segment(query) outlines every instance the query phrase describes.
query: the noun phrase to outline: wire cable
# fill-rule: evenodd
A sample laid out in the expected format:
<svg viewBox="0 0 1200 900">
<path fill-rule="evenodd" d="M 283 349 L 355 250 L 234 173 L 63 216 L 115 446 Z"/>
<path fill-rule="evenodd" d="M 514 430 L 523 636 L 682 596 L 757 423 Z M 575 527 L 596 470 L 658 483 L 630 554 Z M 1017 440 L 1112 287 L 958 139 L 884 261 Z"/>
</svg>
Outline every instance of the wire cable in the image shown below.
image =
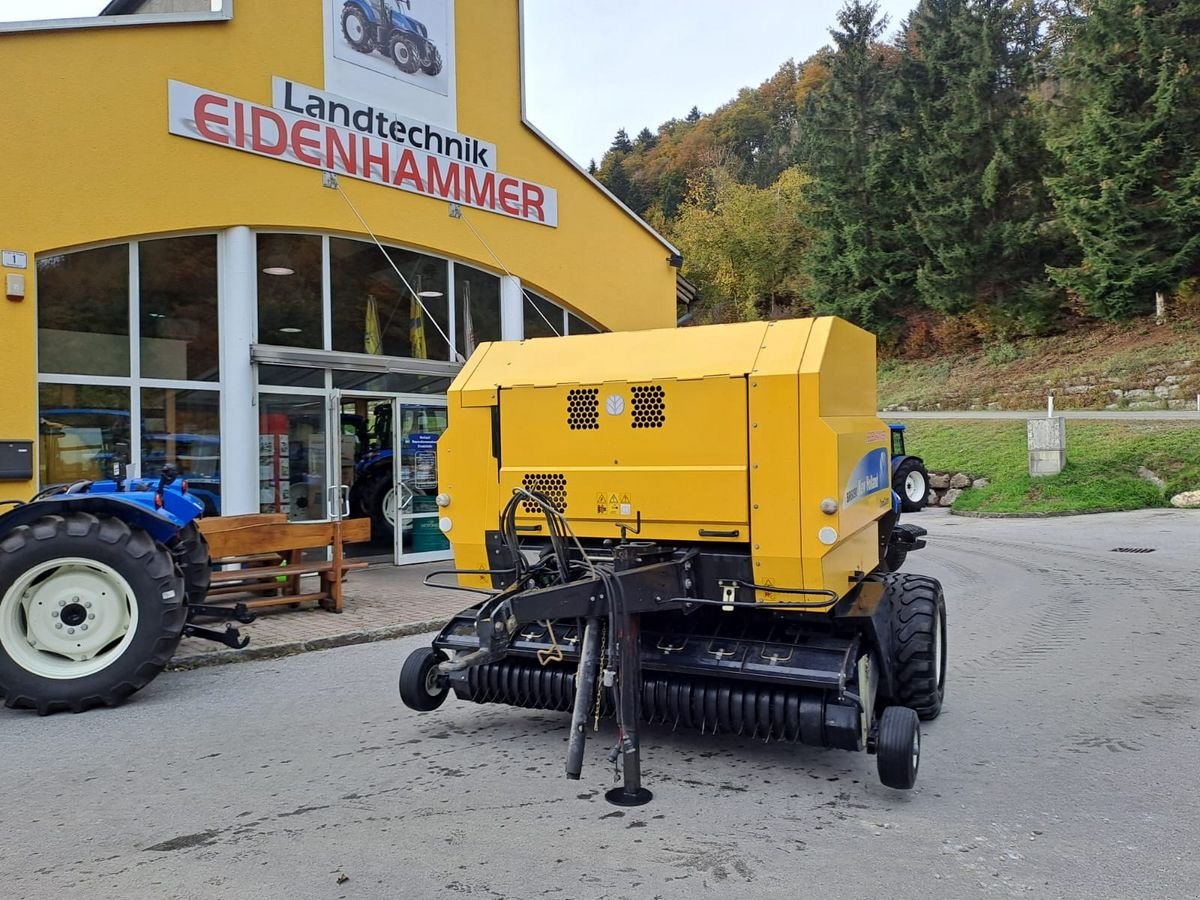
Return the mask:
<svg viewBox="0 0 1200 900">
<path fill-rule="evenodd" d="M 449 348 L 454 361 L 465 362 L 464 358 L 451 343 L 450 339 L 424 302 L 422 297 L 413 288 L 398 266 L 388 253 L 385 248 L 352 201 L 342 188 L 339 180 L 335 177 L 333 183 L 334 188 L 347 204 L 364 229 L 369 235 L 392 268 L 424 312 L 427 320 L 431 322 Z"/>
</svg>

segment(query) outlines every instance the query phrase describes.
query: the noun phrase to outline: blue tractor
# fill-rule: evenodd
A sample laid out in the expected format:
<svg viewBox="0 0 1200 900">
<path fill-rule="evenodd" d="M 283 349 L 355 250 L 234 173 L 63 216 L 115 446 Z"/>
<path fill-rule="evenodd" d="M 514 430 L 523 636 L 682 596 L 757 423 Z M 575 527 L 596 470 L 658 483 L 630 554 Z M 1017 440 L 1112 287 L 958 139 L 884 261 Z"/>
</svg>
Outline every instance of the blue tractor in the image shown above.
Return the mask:
<svg viewBox="0 0 1200 900">
<path fill-rule="evenodd" d="M 80 711 L 99 705 L 114 706 L 149 683 L 166 666 L 183 636 L 201 637 L 237 648 L 248 642 L 229 624 L 223 632 L 191 624 L 196 616 L 232 618 L 245 623 L 254 619 L 247 609 L 203 606 L 211 575 L 208 546 L 196 523 L 205 506 L 167 466 L 160 478 L 144 480 L 79 481 L 45 489 L 28 502 L 2 501 L 0 505 L 14 507 L 0 516 L 0 698 L 7 707 L 30 708 L 43 715 L 59 711 Z"/>
<path fill-rule="evenodd" d="M 419 70 L 430 76 L 439 74 L 444 64 L 437 46 L 429 39 L 426 25 L 411 17 L 411 0 L 348 0 L 342 8 L 341 29 L 346 42 L 356 51 L 367 54 L 377 50 L 390 57 L 402 72 L 412 74 Z"/>
<path fill-rule="evenodd" d="M 893 423 L 889 425 L 892 445 L 891 453 L 892 483 L 894 490 L 899 494 L 902 510 L 906 512 L 917 512 L 924 508 L 927 503 L 929 492 L 929 477 L 923 460 L 919 457 L 906 454 L 904 433 L 907 426 Z"/>
</svg>

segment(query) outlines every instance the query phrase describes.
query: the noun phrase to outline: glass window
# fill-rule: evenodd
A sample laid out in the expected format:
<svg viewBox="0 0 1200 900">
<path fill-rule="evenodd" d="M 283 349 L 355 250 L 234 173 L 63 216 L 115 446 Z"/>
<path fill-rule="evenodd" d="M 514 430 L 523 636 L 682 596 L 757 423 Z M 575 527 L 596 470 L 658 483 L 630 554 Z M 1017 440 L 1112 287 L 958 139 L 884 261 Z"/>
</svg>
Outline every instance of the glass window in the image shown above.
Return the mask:
<svg viewBox="0 0 1200 900">
<path fill-rule="evenodd" d="M 258 342 L 264 344 L 319 349 L 323 349 L 323 320 L 321 240 L 319 236 L 288 234 L 258 234 L 257 239 L 258 292 Z"/>
<path fill-rule="evenodd" d="M 141 373 L 143 377 L 214 382 L 219 379 L 217 244 L 216 235 L 201 235 L 139 242 L 138 248 Z"/>
<path fill-rule="evenodd" d="M 526 292 L 523 303 L 524 317 L 524 338 L 561 336 L 564 332 L 564 310 L 549 301 Z"/>
<path fill-rule="evenodd" d="M 147 477 L 159 475 L 165 465 L 171 465 L 186 478 L 191 492 L 205 503 L 205 515 L 220 515 L 220 434 L 219 391 L 145 388 L 141 391 L 142 410 L 141 459 L 141 474 Z"/>
<path fill-rule="evenodd" d="M 600 329 L 583 319 L 573 314 L 568 313 L 568 334 L 588 334 L 601 333 Z"/>
<path fill-rule="evenodd" d="M 125 376 L 130 374 L 129 349 L 129 249 L 126 244 L 41 258 L 37 262 L 38 338 L 39 372 Z"/>
<path fill-rule="evenodd" d="M 449 345 L 438 331 L 448 334 L 447 262 L 406 250 L 389 249 L 386 257 L 374 243 L 330 238 L 333 350 L 392 356 L 449 360 Z M 391 258 L 413 290 L 407 288 L 387 258 Z M 418 301 L 411 291 L 426 295 Z M 438 327 L 427 321 L 427 315 L 433 317 Z"/>
<path fill-rule="evenodd" d="M 325 384 L 324 369 L 318 369 L 305 367 L 259 364 L 258 369 L 258 383 L 262 385 L 273 385 L 323 388 Z"/>
<path fill-rule="evenodd" d="M 325 399 L 321 397 L 270 395 L 262 394 L 260 399 L 259 464 L 259 507 L 261 512 L 287 512 L 290 521 L 320 520 L 327 517 L 326 491 L 327 483 L 326 445 L 327 432 Z"/>
<path fill-rule="evenodd" d="M 500 299 L 500 279 L 496 276 L 462 264 L 456 264 L 454 268 L 456 286 L 455 299 L 457 310 L 457 329 L 456 340 L 459 351 L 464 358 L 469 358 L 480 343 L 501 340 Z"/>
<path fill-rule="evenodd" d="M 333 384 L 336 389 L 395 393 L 445 394 L 451 382 L 450 378 L 440 376 L 400 373 L 369 373 L 344 370 L 335 370 L 333 374 Z"/>
<path fill-rule="evenodd" d="M 121 476 L 131 459 L 130 391 L 126 388 L 86 385 L 41 384 L 39 388 L 40 479 L 42 486 L 85 480 L 99 480 L 113 477 L 119 465 Z"/>
</svg>

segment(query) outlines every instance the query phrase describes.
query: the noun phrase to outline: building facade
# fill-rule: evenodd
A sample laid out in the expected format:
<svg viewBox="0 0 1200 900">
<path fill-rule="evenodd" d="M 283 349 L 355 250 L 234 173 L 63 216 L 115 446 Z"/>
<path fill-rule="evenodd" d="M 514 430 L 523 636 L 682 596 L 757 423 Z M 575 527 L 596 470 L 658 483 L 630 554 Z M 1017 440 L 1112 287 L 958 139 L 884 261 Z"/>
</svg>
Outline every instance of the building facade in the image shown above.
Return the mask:
<svg viewBox="0 0 1200 900">
<path fill-rule="evenodd" d="M 345 515 L 372 515 L 375 553 L 402 561 L 436 558 L 446 547 L 435 527 L 436 441 L 446 422 L 445 387 L 478 343 L 593 331 L 669 327 L 675 320 L 678 253 L 563 155 L 524 118 L 519 0 L 231 0 L 133 3 L 117 0 L 96 19 L 0 26 L 0 76 L 7 90 L 0 244 L 6 297 L 0 310 L 9 379 L 0 404 L 6 497 L 28 497 L 42 486 L 108 475 L 117 469 L 148 477 L 175 466 L 213 514 L 283 511 L 296 522 Z"/>
</svg>

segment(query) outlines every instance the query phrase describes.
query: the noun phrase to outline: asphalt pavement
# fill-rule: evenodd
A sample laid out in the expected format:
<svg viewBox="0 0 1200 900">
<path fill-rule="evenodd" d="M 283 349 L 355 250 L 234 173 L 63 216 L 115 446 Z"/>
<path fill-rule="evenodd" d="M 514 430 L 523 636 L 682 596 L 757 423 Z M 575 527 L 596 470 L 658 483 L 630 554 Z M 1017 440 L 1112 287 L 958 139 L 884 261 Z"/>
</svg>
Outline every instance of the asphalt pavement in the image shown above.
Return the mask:
<svg viewBox="0 0 1200 900">
<path fill-rule="evenodd" d="M 582 781 L 562 777 L 567 720 L 560 715 L 448 701 L 438 712 L 418 714 L 401 707 L 395 685 L 400 662 L 422 637 L 164 675 L 123 708 L 45 718 L 0 709 L 0 896 L 7 898 L 513 898 L 878 897 L 1193 898 L 1200 880 L 1200 600 L 1196 585 L 1200 513 L 1157 510 L 1044 520 L 982 520 L 928 511 L 912 518 L 930 529 L 930 549 L 910 556 L 907 568 L 941 577 L 949 599 L 949 676 L 945 713 L 923 727 L 924 754 L 916 790 L 904 794 L 879 786 L 872 756 L 739 738 L 648 728 L 644 750 L 645 781 L 656 793 L 651 805 L 620 811 L 601 796 L 614 780 L 606 756 L 611 728 L 590 740 Z"/>
</svg>

